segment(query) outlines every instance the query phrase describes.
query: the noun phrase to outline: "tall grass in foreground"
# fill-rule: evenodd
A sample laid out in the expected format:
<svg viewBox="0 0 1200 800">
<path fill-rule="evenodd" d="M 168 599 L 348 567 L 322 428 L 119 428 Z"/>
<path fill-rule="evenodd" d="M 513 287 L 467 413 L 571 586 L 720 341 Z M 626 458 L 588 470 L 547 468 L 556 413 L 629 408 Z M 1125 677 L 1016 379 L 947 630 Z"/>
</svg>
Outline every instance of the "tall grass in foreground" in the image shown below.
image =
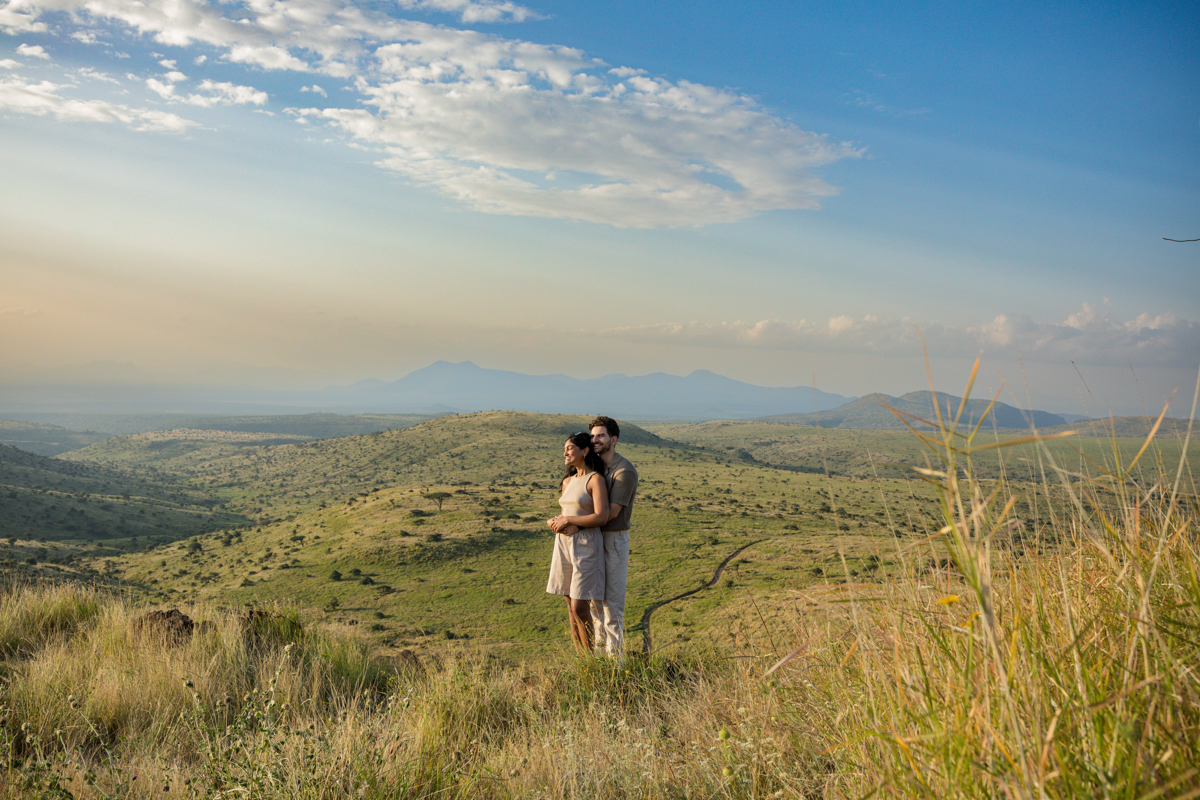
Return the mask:
<svg viewBox="0 0 1200 800">
<path fill-rule="evenodd" d="M 1150 447 L 1131 463 L 1096 464 L 1092 475 L 1066 474 L 1047 461 L 1039 504 L 1052 510 L 1036 532 L 1014 517 L 1016 485 L 975 480 L 970 467 L 982 428 L 961 431 L 955 418 L 938 418 L 935 433 L 920 433 L 934 458 L 922 475 L 939 487 L 943 527 L 921 540 L 897 540 L 900 575 L 862 584 L 821 584 L 801 593 L 808 606 L 786 629 L 765 630 L 741 652 L 698 650 L 614 661 L 561 655 L 514 665 L 469 652 L 414 668 L 374 656 L 351 629 L 308 628 L 293 610 L 247 619 L 202 608 L 184 611 L 214 624 L 182 642 L 135 632 L 137 612 L 121 600 L 70 587 L 19 589 L 1 598 L 0 797 L 589 798 L 897 797 L 1200 798 L 1200 577 L 1197 573 L 1198 510 L 1192 477 L 1155 461 Z"/>
<path fill-rule="evenodd" d="M 854 792 L 927 797 L 1200 797 L 1200 581 L 1197 574 L 1198 510 L 1192 477 L 1148 459 L 1150 469 L 1138 471 L 1147 446 L 1129 463 L 1095 464 L 1093 476 L 1068 473 L 1047 460 L 1045 493 L 1062 497 L 1030 553 L 1009 546 L 1010 537 L 1025 527 L 1012 513 L 1018 497 L 1004 481 L 986 485 L 972 477 L 971 454 L 1000 444 L 977 444 L 980 428 L 960 430 L 959 419 L 938 415 L 934 434 L 918 433 L 936 458 L 921 474 L 937 486 L 944 526 L 925 542 L 949 556 L 951 568 L 919 571 L 923 546 L 908 548 L 915 579 L 884 582 L 868 592 L 846 592 L 841 615 L 844 652 L 831 670 L 828 660 L 805 665 L 821 676 L 826 696 L 847 702 L 835 720 L 842 739 L 827 752 L 854 763 Z M 828 647 L 837 626 L 827 625 L 818 637 Z M 805 662 L 801 651 L 789 663 Z"/>
</svg>

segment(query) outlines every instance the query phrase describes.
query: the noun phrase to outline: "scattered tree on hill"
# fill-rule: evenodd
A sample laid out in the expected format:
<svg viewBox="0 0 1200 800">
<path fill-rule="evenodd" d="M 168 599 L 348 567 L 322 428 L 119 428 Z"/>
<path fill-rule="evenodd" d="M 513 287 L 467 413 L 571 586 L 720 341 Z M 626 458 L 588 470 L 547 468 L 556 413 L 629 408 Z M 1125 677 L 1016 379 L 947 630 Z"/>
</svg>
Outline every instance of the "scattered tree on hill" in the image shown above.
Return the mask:
<svg viewBox="0 0 1200 800">
<path fill-rule="evenodd" d="M 330 576 L 330 580 L 335 581 L 340 581 L 342 578 L 342 574 L 336 569 L 331 571 Z"/>
<path fill-rule="evenodd" d="M 436 503 L 440 513 L 444 501 L 452 496 L 450 493 L 438 491 L 439 492 L 432 492 L 422 495 L 423 498 Z"/>
</svg>

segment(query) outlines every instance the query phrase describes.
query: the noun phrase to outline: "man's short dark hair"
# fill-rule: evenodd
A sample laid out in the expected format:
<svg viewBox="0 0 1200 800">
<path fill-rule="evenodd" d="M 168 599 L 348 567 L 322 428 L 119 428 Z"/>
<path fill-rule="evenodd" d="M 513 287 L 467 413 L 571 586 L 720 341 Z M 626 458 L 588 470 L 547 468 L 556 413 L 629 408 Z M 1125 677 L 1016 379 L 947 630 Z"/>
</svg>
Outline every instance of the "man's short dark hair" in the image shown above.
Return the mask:
<svg viewBox="0 0 1200 800">
<path fill-rule="evenodd" d="M 611 437 L 619 438 L 620 434 L 620 429 L 618 423 L 610 417 L 604 416 L 597 416 L 588 424 L 588 430 L 598 426 L 603 426 Z"/>
</svg>

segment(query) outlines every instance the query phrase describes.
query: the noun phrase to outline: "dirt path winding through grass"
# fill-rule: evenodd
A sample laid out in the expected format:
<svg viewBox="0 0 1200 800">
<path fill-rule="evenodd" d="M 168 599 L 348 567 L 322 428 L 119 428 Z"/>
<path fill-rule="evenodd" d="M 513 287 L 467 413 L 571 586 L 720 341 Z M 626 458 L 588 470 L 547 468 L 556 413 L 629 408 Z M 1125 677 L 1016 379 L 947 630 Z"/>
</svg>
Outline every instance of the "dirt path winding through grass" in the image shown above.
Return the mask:
<svg viewBox="0 0 1200 800">
<path fill-rule="evenodd" d="M 643 635 L 643 653 L 648 656 L 652 653 L 652 645 L 650 621 L 654 611 L 675 601 L 699 592 L 703 589 L 715 586 L 721 576 L 723 570 L 732 559 L 750 547 L 767 540 L 765 539 L 758 539 L 743 545 L 732 552 L 718 565 L 711 580 L 694 588 L 652 605 L 647 608 L 642 616 L 641 623 Z"/>
</svg>

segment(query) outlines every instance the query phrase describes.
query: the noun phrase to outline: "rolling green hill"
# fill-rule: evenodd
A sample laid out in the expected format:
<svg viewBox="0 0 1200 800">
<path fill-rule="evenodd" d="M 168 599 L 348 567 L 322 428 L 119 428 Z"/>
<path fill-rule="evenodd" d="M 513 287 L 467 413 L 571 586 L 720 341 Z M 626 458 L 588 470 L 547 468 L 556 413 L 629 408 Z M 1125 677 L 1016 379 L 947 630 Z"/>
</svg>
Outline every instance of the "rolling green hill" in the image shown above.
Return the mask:
<svg viewBox="0 0 1200 800">
<path fill-rule="evenodd" d="M 211 533 L 116 559 L 115 572 L 159 602 L 209 599 L 231 604 L 286 599 L 372 628 L 381 640 L 400 646 L 435 647 L 462 635 L 501 649 L 522 651 L 562 645 L 563 603 L 543 592 L 553 542 L 544 521 L 555 513 L 563 438 L 586 425 L 587 417 L 491 412 L 439 418 L 402 430 L 307 443 L 230 449 L 226 443 L 177 452 L 170 443 L 153 452 L 144 436 L 116 438 L 70 456 L 78 461 L 103 457 L 126 464 L 148 459 L 255 520 L 256 524 Z M 636 627 L 645 609 L 712 579 L 716 568 L 734 551 L 749 545 L 727 569 L 721 584 L 657 612 L 656 642 L 721 635 L 729 613 L 757 594 L 824 580 L 825 573 L 846 579 L 888 569 L 879 554 L 894 546 L 895 536 L 913 536 L 932 510 L 924 484 L 904 480 L 831 482 L 824 477 L 767 467 L 667 439 L 631 425 L 624 426 L 620 450 L 638 465 L 642 480 L 635 509 L 628 624 Z M 180 435 L 180 444 L 195 440 L 193 432 Z M 439 508 L 431 492 L 447 494 Z"/>
<path fill-rule="evenodd" d="M 485 483 L 513 479 L 552 478 L 553 469 L 546 473 L 548 453 L 556 454 L 563 437 L 586 426 L 588 417 L 505 412 L 440 417 L 412 427 L 364 435 L 276 446 L 279 436 L 263 439 L 248 433 L 181 430 L 116 437 L 63 456 L 73 462 L 149 464 L 182 477 L 251 514 L 276 518 L 341 500 L 367 490 L 403 483 L 411 485 L 466 480 Z M 658 437 L 634 426 L 625 426 L 623 442 L 666 446 Z"/>
<path fill-rule="evenodd" d="M 102 566 L 95 562 L 88 569 L 84 561 L 176 540 L 202 532 L 246 523 L 246 518 L 223 506 L 218 498 L 200 490 L 180 477 L 143 467 L 118 466 L 75 463 L 34 454 L 6 445 L 0 445 L 0 537 L 7 540 L 0 558 L 0 564 L 29 576 L 56 572 L 46 564 L 72 565 L 71 570 L 94 571 Z"/>
<path fill-rule="evenodd" d="M 864 478 L 907 475 L 911 466 L 924 466 L 928 451 L 912 432 L 830 428 L 761 421 L 722 421 L 693 424 L 656 424 L 649 427 L 662 436 L 769 466 L 800 471 Z M 1112 438 L 1101 438 L 1097 427 L 1091 427 L 1092 436 L 1075 436 L 1045 443 L 1043 447 L 1027 444 L 977 454 L 973 462 L 980 477 L 998 478 L 1002 473 L 1012 478 L 1037 481 L 1050 468 L 1045 453 L 1062 469 L 1097 475 L 1102 468 L 1113 470 L 1118 463 L 1129 463 L 1142 447 L 1145 438 L 1122 435 Z M 1177 463 L 1183 451 L 1183 440 L 1172 426 L 1163 425 L 1149 452 L 1149 459 L 1166 464 Z M 1028 434 L 1006 431 L 995 433 L 985 427 L 976 439 L 975 445 L 1022 438 Z M 1200 473 L 1200 447 L 1188 449 L 1188 462 L 1194 474 Z M 1076 426 L 1064 425 L 1040 431 L 1043 435 L 1075 430 Z M 1119 433 L 1142 429 L 1137 425 L 1117 424 Z"/>
<path fill-rule="evenodd" d="M 367 628 L 380 640 L 396 647 L 443 648 L 463 637 L 489 648 L 520 653 L 564 645 L 563 602 L 543 592 L 553 542 L 543 521 L 555 513 L 563 438 L 585 427 L 588 417 L 507 412 L 491 412 L 434 418 L 405 429 L 317 441 L 267 445 L 261 434 L 183 430 L 115 437 L 52 461 L 67 469 L 129 470 L 133 475 L 168 476 L 180 488 L 241 519 L 139 552 L 107 558 L 106 571 L 152 601 L 169 604 L 197 600 L 233 605 L 285 600 Z M 720 640 L 740 613 L 768 614 L 794 590 L 814 583 L 877 580 L 890 572 L 898 544 L 918 541 L 930 533 L 937 513 L 928 484 L 889 464 L 924 465 L 921 446 L 910 432 L 840 430 L 755 422 L 625 428 L 620 448 L 640 468 L 641 484 L 635 509 L 627 621 L 636 639 L 643 612 L 692 589 L 696 592 L 653 613 L 655 645 L 692 639 Z M 1016 508 L 1021 524 L 1009 534 L 1018 547 L 1037 546 L 1057 488 L 1039 489 L 1036 464 L 1009 453 L 1006 469 L 1022 493 Z M 716 583 L 716 569 L 731 558 Z"/>
</svg>

